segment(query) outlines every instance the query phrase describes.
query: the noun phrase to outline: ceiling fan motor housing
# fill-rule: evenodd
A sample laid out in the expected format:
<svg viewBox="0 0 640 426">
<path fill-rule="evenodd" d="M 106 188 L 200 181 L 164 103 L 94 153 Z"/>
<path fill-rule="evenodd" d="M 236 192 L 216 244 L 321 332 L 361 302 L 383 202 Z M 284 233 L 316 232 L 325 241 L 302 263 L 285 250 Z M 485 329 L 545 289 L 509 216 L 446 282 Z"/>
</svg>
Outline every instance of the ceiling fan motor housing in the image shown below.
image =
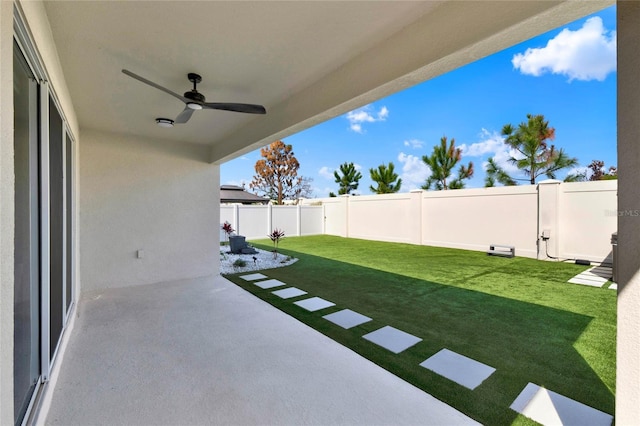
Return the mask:
<svg viewBox="0 0 640 426">
<path fill-rule="evenodd" d="M 193 101 L 199 104 L 205 103 L 205 96 L 201 94 L 197 91 L 196 85 L 202 81 L 202 77 L 198 74 L 194 73 L 188 73 L 188 78 L 193 84 L 193 90 L 184 93 L 184 97 Z"/>
<path fill-rule="evenodd" d="M 197 103 L 204 103 L 205 101 L 205 96 L 198 92 L 193 90 L 184 93 L 184 97 L 193 101 Z"/>
</svg>

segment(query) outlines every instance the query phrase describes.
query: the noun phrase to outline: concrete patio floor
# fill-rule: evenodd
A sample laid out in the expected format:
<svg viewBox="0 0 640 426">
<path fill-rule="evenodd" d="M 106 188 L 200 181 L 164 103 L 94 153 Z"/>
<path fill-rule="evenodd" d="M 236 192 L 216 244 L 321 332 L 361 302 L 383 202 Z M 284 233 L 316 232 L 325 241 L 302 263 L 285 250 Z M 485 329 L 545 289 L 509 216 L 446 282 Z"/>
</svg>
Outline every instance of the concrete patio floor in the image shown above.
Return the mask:
<svg viewBox="0 0 640 426">
<path fill-rule="evenodd" d="M 193 425 L 198 424 L 253 425 L 352 424 L 381 425 L 396 424 L 449 425 L 478 424 L 471 419 L 353 352 L 248 293 L 220 276 L 109 290 L 85 295 L 79 305 L 76 320 L 58 377 L 45 424 L 59 425 L 115 424 L 138 425 Z"/>
</svg>

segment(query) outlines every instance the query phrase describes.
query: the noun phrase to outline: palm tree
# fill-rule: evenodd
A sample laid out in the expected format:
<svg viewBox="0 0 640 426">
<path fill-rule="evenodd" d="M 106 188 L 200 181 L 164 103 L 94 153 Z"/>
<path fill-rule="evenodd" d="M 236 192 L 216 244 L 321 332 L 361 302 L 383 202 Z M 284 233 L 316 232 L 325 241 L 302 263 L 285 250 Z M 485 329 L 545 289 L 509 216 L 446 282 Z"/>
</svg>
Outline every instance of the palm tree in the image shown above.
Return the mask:
<svg viewBox="0 0 640 426">
<path fill-rule="evenodd" d="M 362 178 L 362 174 L 356 170 L 353 162 L 349 163 L 345 163 L 341 164 L 339 168 L 343 176 L 339 176 L 338 171 L 334 171 L 335 182 L 339 184 L 339 195 L 348 194 L 357 189 L 359 184 L 359 180 Z"/>
<path fill-rule="evenodd" d="M 447 137 L 443 135 L 439 145 L 434 146 L 433 152 L 431 156 L 423 156 L 422 160 L 431 170 L 431 174 L 422 189 L 429 190 L 433 185 L 436 190 L 459 189 L 464 188 L 464 180 L 472 177 L 474 171 L 472 162 L 469 162 L 468 166 L 461 165 L 458 171 L 458 176 L 448 182 L 453 170 L 462 157 L 462 153 L 460 148 L 455 148 L 455 141 L 452 137 L 447 147 Z"/>
<path fill-rule="evenodd" d="M 527 122 L 520 123 L 516 129 L 510 124 L 505 125 L 502 130 L 502 134 L 505 138 L 505 143 L 510 147 L 520 153 L 520 158 L 512 157 L 508 160 L 529 176 L 531 184 L 535 184 L 536 179 L 541 175 L 545 175 L 551 179 L 555 179 L 557 171 L 578 165 L 578 159 L 569 157 L 562 149 L 556 149 L 554 145 L 549 145 L 548 141 L 554 140 L 556 130 L 548 124 L 543 115 L 537 115 L 527 114 Z"/>
<path fill-rule="evenodd" d="M 375 193 L 378 194 L 397 193 L 401 187 L 402 181 L 396 173 L 394 173 L 394 165 L 391 161 L 386 167 L 384 164 L 379 165 L 377 169 L 371 168 L 370 173 L 371 179 L 378 184 L 377 189 L 370 185 L 370 190 Z"/>
</svg>

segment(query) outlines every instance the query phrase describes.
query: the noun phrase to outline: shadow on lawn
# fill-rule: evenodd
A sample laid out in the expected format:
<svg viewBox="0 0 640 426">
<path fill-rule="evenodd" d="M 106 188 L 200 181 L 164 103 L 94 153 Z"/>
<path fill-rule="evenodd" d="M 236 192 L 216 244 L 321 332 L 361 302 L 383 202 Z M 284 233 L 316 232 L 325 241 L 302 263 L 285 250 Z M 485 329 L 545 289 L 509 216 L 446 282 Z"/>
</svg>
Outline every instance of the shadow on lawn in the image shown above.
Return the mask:
<svg viewBox="0 0 640 426">
<path fill-rule="evenodd" d="M 511 424 L 519 415 L 508 408 L 529 381 L 608 413 L 614 413 L 614 395 L 587 362 L 574 348 L 574 344 L 592 321 L 592 317 L 466 289 L 418 279 L 284 249 L 285 253 L 301 259 L 291 267 L 262 271 L 266 275 L 307 291 L 308 295 L 285 300 L 238 278 L 239 274 L 226 276 L 236 284 L 420 388 L 484 424 Z M 471 391 L 418 365 L 444 347 L 496 368 L 496 372 L 481 385 Z M 422 338 L 420 343 L 396 355 L 361 338 L 365 334 L 387 324 Z M 347 308 L 373 318 L 371 322 L 345 331 L 321 316 Z M 334 307 L 310 313 L 292 303 L 310 296 L 318 296 L 336 303 Z"/>
</svg>

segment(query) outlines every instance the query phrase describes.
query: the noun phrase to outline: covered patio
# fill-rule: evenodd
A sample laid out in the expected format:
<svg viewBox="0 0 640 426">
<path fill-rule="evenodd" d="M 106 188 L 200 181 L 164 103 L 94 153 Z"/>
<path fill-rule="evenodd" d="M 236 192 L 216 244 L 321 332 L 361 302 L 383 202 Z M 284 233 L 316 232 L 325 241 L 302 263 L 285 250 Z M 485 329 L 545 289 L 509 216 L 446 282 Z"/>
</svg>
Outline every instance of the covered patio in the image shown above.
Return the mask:
<svg viewBox="0 0 640 426">
<path fill-rule="evenodd" d="M 232 286 L 219 276 L 220 163 L 236 157 L 611 5 L 614 1 L 231 2 L 92 2 L 0 1 L 0 424 L 213 423 L 458 423 L 459 414 L 340 346 Z M 639 85 L 640 3 L 618 1 L 618 94 L 619 222 L 618 375 L 616 424 L 630 424 L 640 418 L 640 364 L 638 335 L 640 320 L 640 221 L 637 216 L 640 197 Z M 123 73 L 125 68 L 179 94 L 192 89 L 186 74 L 196 72 L 204 77 L 198 88 L 208 101 L 264 104 L 267 115 L 239 114 L 226 111 L 196 110 L 188 123 L 158 128 L 156 118 L 177 119 L 186 104 Z"/>
<path fill-rule="evenodd" d="M 478 424 L 464 415 L 332 340 L 246 292 L 222 277 L 202 278 L 92 292 L 81 297 L 76 321 L 50 404 L 45 424 L 60 425 L 105 424 L 361 424 Z"/>
</svg>

